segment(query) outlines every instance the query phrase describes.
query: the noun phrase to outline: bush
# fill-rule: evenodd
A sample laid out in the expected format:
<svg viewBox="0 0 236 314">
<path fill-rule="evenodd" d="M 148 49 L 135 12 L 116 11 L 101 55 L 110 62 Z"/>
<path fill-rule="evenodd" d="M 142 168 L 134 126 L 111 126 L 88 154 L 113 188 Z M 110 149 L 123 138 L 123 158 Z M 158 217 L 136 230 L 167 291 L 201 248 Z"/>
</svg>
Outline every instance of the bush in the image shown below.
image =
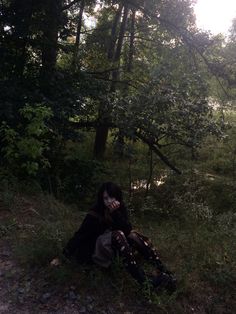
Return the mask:
<svg viewBox="0 0 236 314">
<path fill-rule="evenodd" d="M 44 153 L 48 148 L 48 143 L 44 136 L 48 131 L 45 121 L 52 116 L 51 110 L 45 106 L 39 104 L 34 106 L 27 105 L 19 110 L 20 117 L 22 121 L 17 125 L 14 128 L 9 126 L 4 120 L 0 128 L 0 132 L 2 147 L 1 151 L 3 155 L 2 164 L 9 169 L 9 171 L 19 177 L 34 176 L 38 173 L 40 167 L 48 167 L 49 165 L 48 160 L 45 158 Z"/>
</svg>

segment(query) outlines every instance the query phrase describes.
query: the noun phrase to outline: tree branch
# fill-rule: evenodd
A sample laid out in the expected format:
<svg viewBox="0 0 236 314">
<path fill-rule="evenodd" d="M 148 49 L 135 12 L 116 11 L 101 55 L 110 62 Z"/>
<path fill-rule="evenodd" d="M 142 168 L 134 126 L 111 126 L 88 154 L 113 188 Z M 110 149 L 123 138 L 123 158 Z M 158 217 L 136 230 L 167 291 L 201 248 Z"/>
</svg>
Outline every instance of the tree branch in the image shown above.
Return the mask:
<svg viewBox="0 0 236 314">
<path fill-rule="evenodd" d="M 89 129 L 96 128 L 98 124 L 96 120 L 92 121 L 87 121 L 81 120 L 77 122 L 71 121 L 69 121 L 70 125 L 74 127 L 76 126 L 76 128 L 81 129 L 79 128 L 84 128 Z"/>
<path fill-rule="evenodd" d="M 163 162 L 170 168 L 174 171 L 179 174 L 181 174 L 181 171 L 175 167 L 163 153 L 155 146 L 153 142 L 148 139 L 142 134 L 140 132 L 136 132 L 136 136 L 149 146 Z"/>
<path fill-rule="evenodd" d="M 153 142 L 147 138 L 142 134 L 141 133 L 136 131 L 135 134 L 138 138 L 150 147 L 155 153 L 168 167 L 174 171 L 179 174 L 181 174 L 181 171 L 175 167 L 163 153 L 157 148 Z M 90 121 L 84 121 L 82 120 L 78 122 L 74 122 L 70 121 L 71 125 L 75 126 L 78 128 L 89 128 L 87 129 L 96 128 L 100 123 L 100 125 L 105 126 L 111 128 L 117 128 L 118 126 L 111 122 L 112 123 L 106 123 L 100 122 L 96 120 Z"/>
<path fill-rule="evenodd" d="M 194 43 L 194 38 L 192 38 L 192 35 L 188 30 L 184 29 L 182 30 L 170 21 L 162 18 L 163 17 L 157 16 L 148 10 L 144 7 L 140 5 L 135 3 L 131 0 L 127 0 L 127 2 L 137 9 L 144 13 L 147 17 L 156 19 L 156 20 L 165 25 L 170 27 L 173 31 L 180 36 L 187 45 L 192 45 L 197 52 L 203 60 L 205 63 L 210 72 L 216 79 L 221 88 L 227 97 L 231 97 L 230 96 L 220 81 L 218 77 L 218 74 L 214 72 L 211 65 L 208 61 L 207 59 L 200 50 L 198 46 Z"/>
<path fill-rule="evenodd" d="M 93 77 L 96 79 L 110 82 L 114 84 L 119 83 L 117 84 L 122 84 L 127 85 L 134 88 L 134 89 L 138 89 L 138 87 L 132 84 L 127 80 L 116 80 L 103 77 Z M 110 91 L 113 92 L 113 90 Z"/>
<path fill-rule="evenodd" d="M 115 67 L 117 68 L 112 68 L 102 71 L 92 71 L 94 72 L 86 71 L 83 73 L 93 75 L 98 75 L 102 74 L 101 75 L 114 71 L 119 69 L 119 67 Z"/>
</svg>

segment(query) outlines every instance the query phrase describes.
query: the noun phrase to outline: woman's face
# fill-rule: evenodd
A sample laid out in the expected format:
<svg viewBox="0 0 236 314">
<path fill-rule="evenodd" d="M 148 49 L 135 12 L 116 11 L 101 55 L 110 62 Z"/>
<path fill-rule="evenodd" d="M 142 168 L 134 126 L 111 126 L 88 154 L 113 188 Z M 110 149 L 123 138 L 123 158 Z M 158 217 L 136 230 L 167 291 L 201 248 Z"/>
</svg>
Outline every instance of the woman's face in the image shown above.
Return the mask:
<svg viewBox="0 0 236 314">
<path fill-rule="evenodd" d="M 113 197 L 110 197 L 106 190 L 103 192 L 103 197 L 104 205 L 108 208 L 110 208 L 112 203 L 113 203 L 117 200 Z"/>
</svg>

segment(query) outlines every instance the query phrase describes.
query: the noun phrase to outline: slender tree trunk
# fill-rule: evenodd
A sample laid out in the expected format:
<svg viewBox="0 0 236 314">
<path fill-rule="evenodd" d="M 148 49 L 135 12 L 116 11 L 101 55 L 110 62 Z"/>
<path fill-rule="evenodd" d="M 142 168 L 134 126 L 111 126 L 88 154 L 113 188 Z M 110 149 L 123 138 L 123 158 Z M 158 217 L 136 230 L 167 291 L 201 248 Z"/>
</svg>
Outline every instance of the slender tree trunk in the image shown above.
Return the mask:
<svg viewBox="0 0 236 314">
<path fill-rule="evenodd" d="M 14 1 L 12 4 L 13 8 L 14 6 L 15 14 L 18 16 L 22 19 L 21 23 L 17 22 L 16 24 L 15 33 L 17 37 L 16 59 L 15 66 L 15 72 L 18 77 L 22 77 L 23 75 L 27 59 L 27 46 L 29 38 L 29 30 L 32 16 L 33 12 L 33 1 L 31 0 L 26 0 L 26 4 L 25 2 L 23 6 L 21 5 L 23 4 L 18 1 Z"/>
<path fill-rule="evenodd" d="M 85 6 L 85 0 L 82 0 L 80 5 L 80 9 L 79 11 L 77 27 L 76 36 L 76 40 L 74 50 L 73 62 L 73 66 L 76 70 L 78 69 L 78 65 L 79 49 L 80 43 L 81 31 L 83 18 L 83 14 Z"/>
<path fill-rule="evenodd" d="M 149 170 L 149 176 L 147 180 L 146 189 L 145 197 L 147 197 L 149 192 L 149 189 L 151 182 L 153 174 L 153 152 L 151 146 L 150 148 L 150 155 Z"/>
<path fill-rule="evenodd" d="M 111 37 L 110 44 L 108 50 L 108 54 L 107 54 L 109 62 L 110 61 L 112 61 L 114 56 L 115 47 L 117 39 L 117 31 L 120 20 L 123 7 L 123 6 L 121 3 L 118 10 L 115 15 L 114 19 L 111 32 Z"/>
<path fill-rule="evenodd" d="M 94 147 L 94 157 L 99 159 L 103 158 L 105 151 L 109 128 L 105 125 L 109 122 L 109 113 L 108 104 L 101 103 L 99 110 L 98 119 L 100 123 L 97 127 L 96 132 Z M 117 31 L 119 24 L 121 16 L 123 5 L 120 5 L 115 15 L 111 31 L 111 38 L 107 54 L 108 60 L 113 61 L 114 57 L 116 41 L 117 41 Z"/>
<path fill-rule="evenodd" d="M 94 156 L 99 159 L 102 159 L 104 155 L 106 147 L 107 138 L 108 136 L 108 132 L 109 130 L 107 126 L 103 125 L 99 125 L 96 130 L 95 142 L 94 147 Z"/>
<path fill-rule="evenodd" d="M 132 9 L 131 21 L 130 28 L 130 34 L 129 51 L 128 58 L 127 71 L 131 73 L 132 71 L 133 65 L 134 47 L 135 28 L 135 13 L 136 13 L 134 9 Z"/>
<path fill-rule="evenodd" d="M 130 17 L 130 31 L 129 50 L 127 64 L 127 72 L 130 73 L 132 72 L 133 59 L 134 51 L 134 42 L 135 22 L 135 11 L 136 10 L 132 9 L 132 13 Z M 121 157 L 125 156 L 124 155 L 124 143 L 125 145 L 124 135 L 122 131 L 123 130 L 119 130 L 117 141 L 118 146 L 119 148 L 118 155 Z M 128 87 L 125 85 L 124 84 L 122 92 L 123 96 L 127 95 L 128 91 Z"/>
<path fill-rule="evenodd" d="M 43 33 L 42 57 L 42 80 L 43 84 L 48 84 L 52 80 L 54 75 L 57 57 L 58 47 L 58 36 L 60 19 L 61 9 L 61 1 L 55 0 L 47 0 L 45 3 L 45 9 L 44 7 L 45 15 Z"/>
<path fill-rule="evenodd" d="M 129 8 L 127 4 L 124 7 L 123 17 L 122 20 L 119 35 L 116 49 L 113 60 L 116 67 L 117 64 L 117 69 L 112 72 L 112 81 L 110 91 L 112 92 L 116 90 L 117 80 L 118 80 L 120 75 L 120 71 L 119 66 L 120 68 L 120 62 L 121 54 L 123 43 L 126 27 L 129 10 Z"/>
<path fill-rule="evenodd" d="M 128 172 L 129 180 L 129 199 L 131 199 L 132 193 L 132 170 L 131 172 L 132 159 L 130 158 L 132 158 L 130 155 L 129 162 Z"/>
</svg>

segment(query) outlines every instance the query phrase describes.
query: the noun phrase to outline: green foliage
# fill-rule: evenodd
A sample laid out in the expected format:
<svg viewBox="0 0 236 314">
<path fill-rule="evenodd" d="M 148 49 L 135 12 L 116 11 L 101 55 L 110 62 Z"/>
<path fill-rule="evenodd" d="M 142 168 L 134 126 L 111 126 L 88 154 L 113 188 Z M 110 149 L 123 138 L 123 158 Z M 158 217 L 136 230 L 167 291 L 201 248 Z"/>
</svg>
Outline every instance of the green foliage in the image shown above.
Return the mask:
<svg viewBox="0 0 236 314">
<path fill-rule="evenodd" d="M 128 4 L 124 1 L 113 2 L 101 1 L 85 1 L 84 16 L 81 32 L 77 34 L 80 2 L 74 4 L 68 9 L 63 8 L 69 1 L 27 1 L 24 6 L 18 1 L 1 1 L 0 52 L 1 56 L 0 73 L 0 114 L 2 123 L 0 127 L 0 141 L 1 147 L 0 198 L 4 209 L 10 209 L 12 215 L 30 211 L 30 216 L 20 217 L 29 221 L 20 223 L 15 219 L 3 222 L 0 227 L 0 237 L 14 237 L 15 251 L 22 262 L 28 265 L 36 265 L 47 271 L 53 281 L 62 283 L 75 282 L 86 291 L 93 289 L 116 300 L 132 296 L 137 300 L 137 287 L 125 272 L 118 260 L 108 272 L 92 268 L 88 271 L 71 264 L 52 270 L 47 267 L 51 258 L 60 255 L 63 245 L 78 227 L 85 215 L 61 205 L 58 201 L 42 194 L 40 200 L 28 207 L 17 199 L 21 184 L 31 195 L 41 188 L 70 203 L 74 202 L 85 209 L 94 201 L 96 191 L 101 182 L 111 180 L 121 185 L 135 225 L 151 238 L 160 252 L 162 258 L 178 276 L 178 290 L 174 296 L 155 295 L 147 285 L 138 295 L 156 305 L 150 312 L 159 310 L 168 313 L 192 312 L 191 303 L 201 305 L 199 312 L 218 312 L 213 303 L 218 297 L 219 306 L 227 305 L 235 285 L 235 253 L 233 249 L 236 233 L 235 209 L 236 205 L 235 186 L 236 177 L 235 114 L 233 110 L 224 114 L 222 107 L 235 101 L 235 19 L 228 42 L 221 36 L 213 37 L 196 29 L 192 1 L 146 1 L 144 8 L 138 3 L 129 7 L 126 26 L 123 22 L 123 15 L 117 16 L 118 8 Z M 106 155 L 106 160 L 95 161 L 92 154 L 94 132 L 100 127 L 109 128 Z M 182 170 L 182 175 L 178 176 L 165 168 L 160 152 Z M 150 165 L 150 149 L 157 153 Z M 211 100 L 223 101 L 221 105 L 212 106 Z M 75 37 L 80 38 L 75 55 Z M 147 194 L 146 185 L 150 178 L 150 189 Z M 160 185 L 156 184 L 157 178 L 163 179 Z M 221 287 L 220 298 L 216 292 Z M 229 120 L 232 128 L 226 125 Z M 92 19 L 91 25 L 86 22 Z"/>
<path fill-rule="evenodd" d="M 0 167 L 0 180 L 1 184 L 0 189 L 0 198 L 3 203 L 4 207 L 2 208 L 11 209 L 14 202 L 14 200 L 15 194 L 18 188 L 18 182 L 17 178 L 4 169 L 1 169 Z"/>
<path fill-rule="evenodd" d="M 47 140 L 45 137 L 49 130 L 45 123 L 52 115 L 51 110 L 45 106 L 39 105 L 34 106 L 26 105 L 24 108 L 20 109 L 20 115 L 23 121 L 13 128 L 3 121 L 0 130 L 3 146 L 2 150 L 4 163 L 17 174 L 25 174 L 30 176 L 34 176 L 38 173 L 39 167 L 48 167 L 49 165 L 48 161 L 44 156 L 45 151 L 49 149 Z"/>
<path fill-rule="evenodd" d="M 101 181 L 103 174 L 107 172 L 104 167 L 103 164 L 95 160 L 82 160 L 79 158 L 74 159 L 65 159 L 64 164 L 64 168 L 60 174 L 60 183 L 58 187 L 58 191 L 59 195 L 63 195 L 64 199 L 69 202 L 78 201 L 82 199 L 89 199 L 91 195 L 95 192 L 98 186 Z"/>
<path fill-rule="evenodd" d="M 61 255 L 62 248 L 67 238 L 72 234 L 78 223 L 78 222 L 69 220 L 74 214 L 67 208 L 53 198 L 42 195 L 40 200 L 40 195 L 37 199 L 41 205 L 40 210 L 32 208 L 32 214 L 37 218 L 32 220 L 36 223 L 34 224 L 21 224 L 20 231 L 21 236 L 19 238 L 15 233 L 16 239 L 15 252 L 21 262 L 26 264 L 44 266 L 48 265 L 50 260 L 57 255 Z"/>
<path fill-rule="evenodd" d="M 78 27 L 79 9 L 80 5 L 75 3 L 71 6 L 65 1 L 54 2 L 51 6 L 45 0 L 32 4 L 27 1 L 23 9 L 15 0 L 2 3 L 3 26 L 0 30 L 0 37 L 3 43 L 0 49 L 3 54 L 2 70 L 0 80 L 3 91 L 0 101 L 4 107 L 0 113 L 11 129 L 18 119 L 18 111 L 27 103 L 32 104 L 47 101 L 53 112 L 55 120 L 53 127 L 55 132 L 67 139 L 75 132 L 76 124 L 72 125 L 69 121 L 78 121 L 93 124 L 93 128 L 108 121 L 113 124 L 127 137 L 136 138 L 138 130 L 145 138 L 144 142 L 148 145 L 155 143 L 159 145 L 178 144 L 194 147 L 198 146 L 206 134 L 217 132 L 207 101 L 207 72 L 197 54 L 203 54 L 212 43 L 208 35 L 196 29 L 192 1 L 149 2 L 144 8 L 137 6 L 128 10 L 127 23 L 123 23 L 123 17 L 118 14 L 124 3 L 101 2 L 101 6 L 95 1 L 86 2 L 84 11 L 96 26 L 88 25 L 82 20 L 81 31 Z M 39 147 L 38 143 L 24 140 L 19 148 L 35 156 L 38 152 L 35 146 Z M 30 160 L 24 164 L 28 173 L 35 174 L 38 170 L 37 162 Z M 8 134 L 13 142 L 17 134 Z M 135 21 L 132 30 L 132 15 Z M 81 38 L 75 45 L 75 38 Z M 78 56 L 74 54 L 79 47 Z M 20 112 L 29 116 L 29 112 Z M 132 44 L 132 37 L 135 33 L 135 37 Z M 158 18 L 153 12 L 158 12 Z"/>
<path fill-rule="evenodd" d="M 91 154 L 89 150 L 90 137 L 82 134 L 80 143 L 69 140 L 65 142 L 63 141 L 60 146 L 54 143 L 51 144 L 56 146 L 48 153 L 48 159 L 51 165 L 51 167 L 42 171 L 39 176 L 39 181 L 43 189 L 52 193 L 58 198 L 69 203 L 76 203 L 78 204 L 82 201 L 90 201 L 92 195 L 94 195 L 98 187 L 106 176 L 109 176 L 110 171 L 102 161 L 99 161 L 90 157 Z M 58 143 L 58 139 L 56 139 L 56 143 Z"/>
</svg>

